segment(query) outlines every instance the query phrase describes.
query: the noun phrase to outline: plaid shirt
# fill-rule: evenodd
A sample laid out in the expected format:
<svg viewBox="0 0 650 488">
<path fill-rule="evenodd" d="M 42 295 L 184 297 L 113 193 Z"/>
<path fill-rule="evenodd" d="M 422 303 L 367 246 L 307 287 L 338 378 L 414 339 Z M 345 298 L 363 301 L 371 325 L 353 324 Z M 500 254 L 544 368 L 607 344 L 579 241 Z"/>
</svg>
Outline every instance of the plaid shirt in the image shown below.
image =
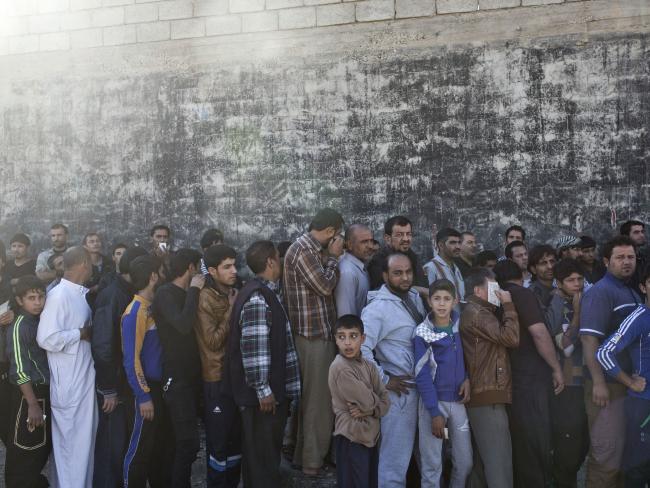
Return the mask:
<svg viewBox="0 0 650 488">
<path fill-rule="evenodd" d="M 332 340 L 332 328 L 337 318 L 334 297 L 334 292 L 338 279 L 338 260 L 330 256 L 324 259 L 322 245 L 310 234 L 306 233 L 290 246 L 285 256 L 283 282 L 289 319 L 295 332 L 299 335 L 308 338 L 323 338 L 327 340 Z"/>
<path fill-rule="evenodd" d="M 269 374 L 271 366 L 270 328 L 272 318 L 271 309 L 260 292 L 255 292 L 244 305 L 241 314 L 241 335 L 240 346 L 242 354 L 242 361 L 247 385 L 256 390 L 258 399 L 266 397 L 273 393 L 269 384 Z M 299 396 L 301 387 L 299 366 L 290 326 L 288 321 L 286 326 L 286 361 L 285 392 L 288 397 L 295 398 Z M 262 280 L 267 287 L 276 293 L 281 304 L 282 302 L 279 285 L 268 281 Z"/>
</svg>

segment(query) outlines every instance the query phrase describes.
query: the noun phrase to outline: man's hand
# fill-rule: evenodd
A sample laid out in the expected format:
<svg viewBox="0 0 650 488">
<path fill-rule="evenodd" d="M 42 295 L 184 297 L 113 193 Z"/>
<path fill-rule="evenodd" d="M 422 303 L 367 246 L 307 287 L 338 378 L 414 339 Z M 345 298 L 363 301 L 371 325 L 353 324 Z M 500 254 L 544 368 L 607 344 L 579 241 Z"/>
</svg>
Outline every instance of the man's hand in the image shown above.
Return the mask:
<svg viewBox="0 0 650 488">
<path fill-rule="evenodd" d="M 344 242 L 342 236 L 336 235 L 329 243 L 327 247 L 327 253 L 331 256 L 336 258 L 340 257 L 343 253 L 343 246 Z"/>
<path fill-rule="evenodd" d="M 459 391 L 459 395 L 462 397 L 460 402 L 464 404 L 470 401 L 470 393 L 471 389 L 469 379 L 465 379 L 461 385 Z"/>
<path fill-rule="evenodd" d="M 432 418 L 432 433 L 436 438 L 443 439 L 444 437 L 444 429 L 446 423 L 444 417 L 440 416 L 436 416 Z"/>
<path fill-rule="evenodd" d="M 408 380 L 411 378 L 408 376 L 395 376 L 391 375 L 387 384 L 385 385 L 387 390 L 394 391 L 399 397 L 403 393 L 407 395 L 409 394 L 409 388 L 410 384 L 404 380 Z"/>
<path fill-rule="evenodd" d="M 152 401 L 151 400 L 140 404 L 139 407 L 140 413 L 144 420 L 152 421 L 154 418 L 154 406 Z"/>
<path fill-rule="evenodd" d="M 501 303 L 512 303 L 512 300 L 510 292 L 503 290 L 496 290 L 495 293 L 496 297 L 500 300 Z"/>
<path fill-rule="evenodd" d="M 109 396 L 109 397 L 104 396 L 103 406 L 102 407 L 102 411 L 107 414 L 109 414 L 113 412 L 117 406 L 119 402 L 117 395 L 113 396 Z"/>
<path fill-rule="evenodd" d="M 91 327 L 84 327 L 80 329 L 80 340 L 83 340 L 90 341 L 92 337 L 92 331 Z"/>
<path fill-rule="evenodd" d="M 597 406 L 602 407 L 606 407 L 609 402 L 609 391 L 605 382 L 599 382 L 597 383 L 593 383 L 592 394 L 592 400 Z"/>
<path fill-rule="evenodd" d="M 43 412 L 38 402 L 28 405 L 28 417 L 27 419 L 28 429 L 31 433 L 36 428 L 42 426 L 44 422 Z"/>
<path fill-rule="evenodd" d="M 573 296 L 572 303 L 573 307 L 574 315 L 579 315 L 580 311 L 580 303 L 582 295 L 582 292 L 578 292 Z"/>
<path fill-rule="evenodd" d="M 0 316 L 0 324 L 1 326 L 5 326 L 9 325 L 13 322 L 14 318 L 14 312 L 11 310 L 9 310 L 1 315 Z"/>
<path fill-rule="evenodd" d="M 194 275 L 191 280 L 190 287 L 195 287 L 201 289 L 204 287 L 205 283 L 205 276 L 199 273 Z"/>
<path fill-rule="evenodd" d="M 553 385 L 554 389 L 554 394 L 557 395 L 562 392 L 565 386 L 565 382 L 562 370 L 558 369 L 553 371 L 552 376 Z"/>
<path fill-rule="evenodd" d="M 271 394 L 263 398 L 259 399 L 260 409 L 261 413 L 272 413 L 274 416 L 276 412 L 276 402 L 273 392 Z"/>
<path fill-rule="evenodd" d="M 232 307 L 233 306 L 237 296 L 237 291 L 234 287 L 230 292 L 228 297 L 229 303 Z"/>
<path fill-rule="evenodd" d="M 644 391 L 646 387 L 646 379 L 636 374 L 634 374 L 631 378 L 631 383 L 630 381 L 629 389 L 630 389 L 635 392 L 640 393 Z"/>
</svg>

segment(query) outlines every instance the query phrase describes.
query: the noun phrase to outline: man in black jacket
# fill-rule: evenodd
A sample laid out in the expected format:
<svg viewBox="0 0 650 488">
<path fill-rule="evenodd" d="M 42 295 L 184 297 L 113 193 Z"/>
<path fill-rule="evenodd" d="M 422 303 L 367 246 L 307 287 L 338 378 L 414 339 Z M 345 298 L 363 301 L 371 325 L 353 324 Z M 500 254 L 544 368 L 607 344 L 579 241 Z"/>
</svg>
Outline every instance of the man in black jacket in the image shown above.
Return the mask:
<svg viewBox="0 0 650 488">
<path fill-rule="evenodd" d="M 130 263 L 137 257 L 148 253 L 141 247 L 132 247 L 127 249 L 121 259 L 117 276 L 96 298 L 91 345 L 96 372 L 96 384 L 98 403 L 100 411 L 95 447 L 93 488 L 114 488 L 121 485 L 122 475 L 122 468 L 127 440 L 127 425 L 124 398 L 129 392 L 122 366 L 122 353 L 120 327 L 121 317 L 126 308 L 133 298 L 134 291 L 130 283 L 129 270 Z"/>
<path fill-rule="evenodd" d="M 201 364 L 194 329 L 197 316 L 199 293 L 205 282 L 205 278 L 199 271 L 201 253 L 191 249 L 181 249 L 169 257 L 169 282 L 158 289 L 152 304 L 152 309 L 163 353 L 163 396 L 168 408 L 175 439 L 175 453 L 172 471 L 172 487 L 177 488 L 189 488 L 192 464 L 196 458 L 200 445 L 197 422 L 198 400 L 201 393 Z"/>
</svg>

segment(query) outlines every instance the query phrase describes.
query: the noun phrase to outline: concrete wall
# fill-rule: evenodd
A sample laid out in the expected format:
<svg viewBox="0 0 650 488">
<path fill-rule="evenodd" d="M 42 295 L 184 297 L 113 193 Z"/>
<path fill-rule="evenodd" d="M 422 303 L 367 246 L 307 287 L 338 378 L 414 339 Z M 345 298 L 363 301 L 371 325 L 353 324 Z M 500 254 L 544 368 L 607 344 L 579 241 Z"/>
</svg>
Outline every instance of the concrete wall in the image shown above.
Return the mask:
<svg viewBox="0 0 650 488">
<path fill-rule="evenodd" d="M 520 221 L 538 241 L 571 229 L 606 236 L 614 219 L 648 218 L 650 97 L 650 2 L 599 0 L 571 2 L 516 0 L 361 0 L 349 3 L 326 0 L 240 0 L 143 2 L 130 0 L 6 0 L 0 50 L 0 236 L 21 228 L 39 240 L 53 221 L 66 221 L 76 236 L 92 228 L 116 238 L 143 239 L 142 229 L 162 220 L 176 228 L 179 241 L 194 244 L 200 231 L 211 224 L 224 229 L 238 247 L 257 237 L 285 238 L 300 232 L 316 208 L 327 205 L 340 209 L 348 221 L 366 220 L 378 231 L 387 216 L 403 212 L 416 222 L 418 248 L 425 251 L 433 224 L 475 229 L 487 246 L 498 244 L 498 230 Z"/>
</svg>

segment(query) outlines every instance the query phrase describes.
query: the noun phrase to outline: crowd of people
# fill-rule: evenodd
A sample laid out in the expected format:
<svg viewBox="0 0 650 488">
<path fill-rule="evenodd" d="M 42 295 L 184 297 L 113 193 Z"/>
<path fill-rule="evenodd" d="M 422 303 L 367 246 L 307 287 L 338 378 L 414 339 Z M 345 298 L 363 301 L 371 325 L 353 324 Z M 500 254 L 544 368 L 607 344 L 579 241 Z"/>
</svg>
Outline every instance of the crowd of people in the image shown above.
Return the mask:
<svg viewBox="0 0 650 488">
<path fill-rule="evenodd" d="M 206 441 L 206 484 L 211 487 L 273 488 L 282 486 L 280 466 L 283 455 L 307 477 L 336 477 L 338 487 L 564 488 L 576 487 L 578 472 L 586 461 L 586 488 L 647 487 L 650 480 L 650 281 L 644 222 L 624 222 L 618 234 L 600 245 L 588 235 L 566 234 L 549 243 L 530 245 L 524 228 L 515 224 L 505 231 L 503 249 L 481 251 L 474 232 L 444 228 L 434 233 L 434 258 L 424 262 L 412 248 L 414 228 L 408 218 L 398 215 L 385 222 L 380 246 L 371 228 L 361 223 L 346 224 L 338 211 L 323 208 L 314 216 L 306 232 L 292 242 L 254 241 L 244 253 L 249 273 L 237 268 L 238 253 L 217 229 L 208 229 L 200 239 L 201 250 L 173 247 L 171 228 L 158 224 L 150 231 L 150 247 L 114 243 L 110 257 L 104 256 L 102 237 L 95 232 L 85 235 L 78 246 L 70 246 L 67 226 L 55 223 L 50 230 L 51 247 L 32 258 L 30 237 L 20 232 L 0 247 L 0 436 L 6 448 L 5 479 L 8 488 L 59 486 L 63 488 L 189 487 L 203 427 Z"/>
</svg>

